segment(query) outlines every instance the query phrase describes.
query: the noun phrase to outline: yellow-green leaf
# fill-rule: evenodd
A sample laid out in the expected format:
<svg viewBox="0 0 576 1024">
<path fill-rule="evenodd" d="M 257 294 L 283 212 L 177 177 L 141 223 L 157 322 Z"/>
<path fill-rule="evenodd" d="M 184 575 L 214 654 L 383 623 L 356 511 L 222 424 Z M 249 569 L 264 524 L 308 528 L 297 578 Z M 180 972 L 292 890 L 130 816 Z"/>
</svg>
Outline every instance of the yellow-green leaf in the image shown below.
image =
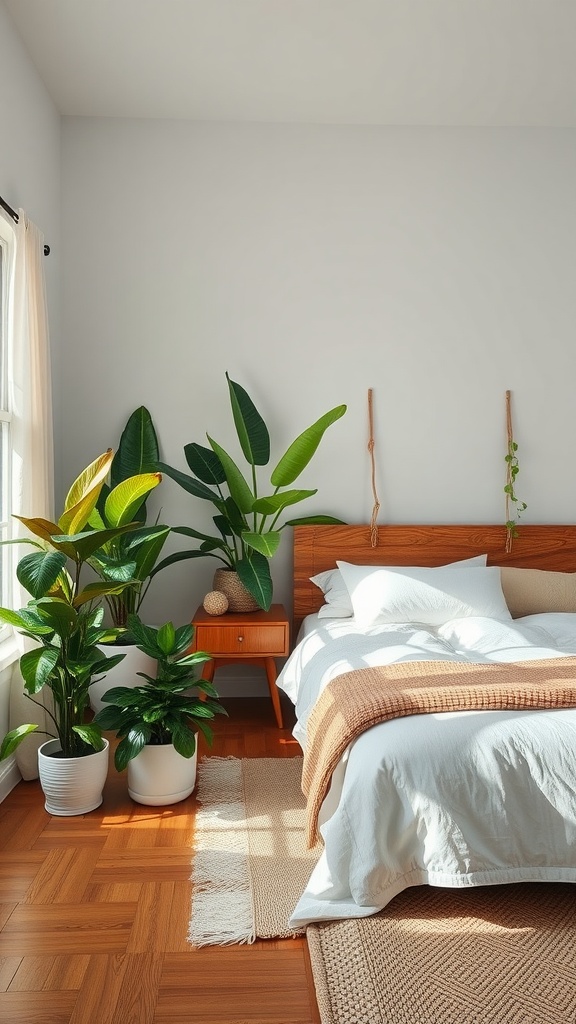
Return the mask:
<svg viewBox="0 0 576 1024">
<path fill-rule="evenodd" d="M 63 513 L 59 520 L 58 525 L 64 534 L 74 534 L 80 532 L 88 522 L 91 513 L 97 502 L 99 494 L 110 468 L 114 454 L 113 449 L 109 449 L 91 463 L 77 478 L 72 485 L 66 498 Z"/>
<path fill-rule="evenodd" d="M 144 498 L 162 481 L 161 473 L 154 472 L 135 475 L 121 482 L 111 491 L 106 500 L 104 514 L 107 525 L 114 527 L 124 525 L 132 521 L 133 517 L 140 507 Z"/>
</svg>

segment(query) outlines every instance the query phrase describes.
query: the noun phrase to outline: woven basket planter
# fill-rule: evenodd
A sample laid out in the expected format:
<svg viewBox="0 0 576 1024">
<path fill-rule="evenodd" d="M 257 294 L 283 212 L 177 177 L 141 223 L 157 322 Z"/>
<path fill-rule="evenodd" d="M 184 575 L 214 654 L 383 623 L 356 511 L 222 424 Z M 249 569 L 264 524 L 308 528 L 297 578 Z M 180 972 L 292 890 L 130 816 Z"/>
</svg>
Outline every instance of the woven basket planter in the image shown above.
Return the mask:
<svg viewBox="0 0 576 1024">
<path fill-rule="evenodd" d="M 259 606 L 257 602 L 246 589 L 240 580 L 237 573 L 234 570 L 222 568 L 216 570 L 213 582 L 213 588 L 218 591 L 226 595 L 228 602 L 228 610 L 231 612 L 249 612 L 258 610 Z"/>
</svg>

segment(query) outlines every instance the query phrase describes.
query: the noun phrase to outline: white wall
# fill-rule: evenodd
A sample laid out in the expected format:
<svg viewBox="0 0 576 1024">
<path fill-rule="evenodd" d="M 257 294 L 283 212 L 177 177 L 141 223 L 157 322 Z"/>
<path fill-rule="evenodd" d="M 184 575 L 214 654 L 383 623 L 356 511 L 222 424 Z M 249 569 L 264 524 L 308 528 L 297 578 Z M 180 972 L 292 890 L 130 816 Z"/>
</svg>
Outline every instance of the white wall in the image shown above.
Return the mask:
<svg viewBox="0 0 576 1024">
<path fill-rule="evenodd" d="M 505 389 L 511 389 L 521 468 L 516 493 L 529 504 L 525 522 L 573 521 L 576 510 L 576 475 L 571 472 L 570 448 L 575 435 L 576 211 L 576 132 L 572 130 L 436 129 L 208 124 L 71 118 L 63 124 L 64 337 L 65 343 L 62 457 L 67 479 L 115 439 L 128 414 L 142 402 L 152 410 L 167 461 L 185 469 L 182 446 L 211 432 L 225 447 L 233 441 L 224 370 L 246 387 L 270 426 L 278 455 L 302 428 L 334 404 L 348 403 L 348 415 L 331 428 L 301 484 L 320 488 L 307 510 L 330 512 L 350 521 L 368 521 L 372 506 L 367 449 L 367 388 L 374 389 L 381 522 L 504 522 Z M 208 559 L 176 565 L 157 578 L 148 600 L 149 618 L 186 620 L 209 587 L 215 563 Z M 206 528 L 212 509 L 166 480 L 160 487 L 164 520 Z M 277 599 L 290 600 L 290 539 L 274 565 Z"/>
<path fill-rule="evenodd" d="M 54 374 L 56 441 L 59 431 L 60 392 L 59 388 L 60 342 L 60 118 L 33 66 L 23 48 L 3 4 L 0 1 L 0 194 L 13 209 L 23 208 L 44 234 L 45 240 L 51 247 L 51 254 L 46 259 L 45 265 Z M 10 673 L 4 670 L 0 674 L 0 738 L 7 728 Z M 11 760 L 0 765 L 0 799 L 11 782 Z"/>
</svg>

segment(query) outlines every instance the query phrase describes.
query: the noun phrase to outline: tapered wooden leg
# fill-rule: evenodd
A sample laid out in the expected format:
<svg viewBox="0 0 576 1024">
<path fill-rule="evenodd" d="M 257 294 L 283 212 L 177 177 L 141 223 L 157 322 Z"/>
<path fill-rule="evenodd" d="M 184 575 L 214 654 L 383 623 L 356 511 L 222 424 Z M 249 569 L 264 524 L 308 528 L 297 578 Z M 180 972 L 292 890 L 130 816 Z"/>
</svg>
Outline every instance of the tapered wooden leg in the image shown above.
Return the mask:
<svg viewBox="0 0 576 1024">
<path fill-rule="evenodd" d="M 215 659 L 211 659 L 203 663 L 201 677 L 208 681 L 212 683 L 215 669 Z"/>
<path fill-rule="evenodd" d="M 265 665 L 270 695 L 272 702 L 278 728 L 283 729 L 283 724 L 282 712 L 278 688 L 276 685 L 277 671 L 275 659 L 272 657 L 265 657 Z"/>
</svg>

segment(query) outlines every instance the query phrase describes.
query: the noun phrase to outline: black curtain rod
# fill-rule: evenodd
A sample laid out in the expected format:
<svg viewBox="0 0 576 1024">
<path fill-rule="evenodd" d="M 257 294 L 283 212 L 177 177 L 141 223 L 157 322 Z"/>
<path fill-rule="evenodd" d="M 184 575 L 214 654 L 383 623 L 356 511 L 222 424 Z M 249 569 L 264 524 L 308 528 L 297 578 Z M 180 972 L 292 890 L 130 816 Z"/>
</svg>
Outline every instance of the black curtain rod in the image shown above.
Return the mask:
<svg viewBox="0 0 576 1024">
<path fill-rule="evenodd" d="M 13 210 L 5 201 L 0 195 L 0 205 L 11 218 L 17 223 L 19 222 L 19 216 L 17 212 Z M 44 244 L 44 255 L 46 256 L 50 254 L 50 249 L 49 245 Z"/>
</svg>

